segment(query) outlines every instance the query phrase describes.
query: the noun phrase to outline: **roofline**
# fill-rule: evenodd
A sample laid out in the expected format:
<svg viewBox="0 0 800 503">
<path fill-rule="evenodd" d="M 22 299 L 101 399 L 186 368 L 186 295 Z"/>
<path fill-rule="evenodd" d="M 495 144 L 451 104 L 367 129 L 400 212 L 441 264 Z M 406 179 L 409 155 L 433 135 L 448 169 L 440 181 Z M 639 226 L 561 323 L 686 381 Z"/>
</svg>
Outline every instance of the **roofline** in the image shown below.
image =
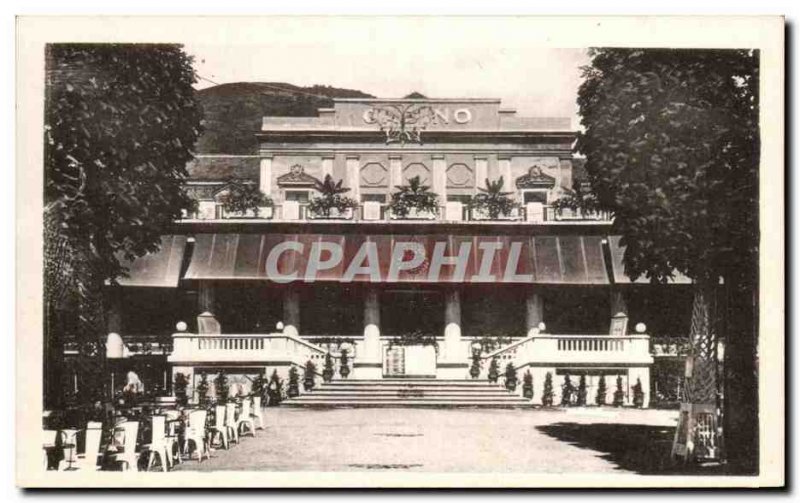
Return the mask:
<svg viewBox="0 0 800 503">
<path fill-rule="evenodd" d="M 422 99 L 416 98 L 333 98 L 334 103 L 338 102 L 351 103 L 367 102 L 372 103 L 388 102 L 395 103 L 428 103 L 432 102 L 445 103 L 465 103 L 488 104 L 493 104 L 502 102 L 500 98 L 426 98 Z"/>
</svg>

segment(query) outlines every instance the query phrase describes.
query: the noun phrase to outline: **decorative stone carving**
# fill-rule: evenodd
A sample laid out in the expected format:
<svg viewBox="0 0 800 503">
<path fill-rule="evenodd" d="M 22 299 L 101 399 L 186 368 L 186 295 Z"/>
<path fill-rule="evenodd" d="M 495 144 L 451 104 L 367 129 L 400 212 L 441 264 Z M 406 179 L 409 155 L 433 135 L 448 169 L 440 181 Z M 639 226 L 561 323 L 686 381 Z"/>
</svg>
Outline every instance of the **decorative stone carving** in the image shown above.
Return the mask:
<svg viewBox="0 0 800 503">
<path fill-rule="evenodd" d="M 516 179 L 516 187 L 520 189 L 541 188 L 553 188 L 556 180 L 554 177 L 547 175 L 542 172 L 542 168 L 538 165 L 534 165 L 529 170 L 527 174 Z"/>
<path fill-rule="evenodd" d="M 303 165 L 296 164 L 291 167 L 289 172 L 277 178 L 277 184 L 282 187 L 286 186 L 295 187 L 314 187 L 319 180 L 316 178 L 304 172 Z"/>
<path fill-rule="evenodd" d="M 407 183 L 408 181 L 416 176 L 420 176 L 420 181 L 425 185 L 431 185 L 432 181 L 431 171 L 425 164 L 417 162 L 418 163 L 411 163 L 405 166 L 403 170 L 403 183 Z"/>
<path fill-rule="evenodd" d="M 447 187 L 450 188 L 474 187 L 474 172 L 470 167 L 462 163 L 454 163 L 449 166 L 446 172 Z"/>
<path fill-rule="evenodd" d="M 430 106 L 410 103 L 406 104 L 388 105 L 371 108 L 365 112 L 364 117 L 366 123 L 376 123 L 386 136 L 386 144 L 399 143 L 403 144 L 410 142 L 422 144 L 421 132 L 434 121 L 436 114 Z"/>
<path fill-rule="evenodd" d="M 384 165 L 378 162 L 370 162 L 362 166 L 360 172 L 360 183 L 362 186 L 375 187 L 384 187 L 388 186 L 389 178 L 389 171 Z"/>
</svg>

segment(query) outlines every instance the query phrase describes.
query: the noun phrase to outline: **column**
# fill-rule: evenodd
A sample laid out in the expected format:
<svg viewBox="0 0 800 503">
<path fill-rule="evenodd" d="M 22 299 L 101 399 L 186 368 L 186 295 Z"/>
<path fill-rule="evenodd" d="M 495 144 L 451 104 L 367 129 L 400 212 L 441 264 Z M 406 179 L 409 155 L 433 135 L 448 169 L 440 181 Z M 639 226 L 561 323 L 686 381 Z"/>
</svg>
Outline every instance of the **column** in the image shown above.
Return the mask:
<svg viewBox="0 0 800 503">
<path fill-rule="evenodd" d="M 364 307 L 364 339 L 365 355 L 369 360 L 380 359 L 380 306 L 378 292 L 376 289 L 372 288 L 366 292 Z"/>
<path fill-rule="evenodd" d="M 498 166 L 499 176 L 503 177 L 504 183 L 504 188 L 507 190 L 514 186 L 511 173 L 511 164 L 510 157 L 498 157 Z"/>
<path fill-rule="evenodd" d="M 259 188 L 262 193 L 271 197 L 272 177 L 272 156 L 268 157 L 262 157 L 260 161 Z"/>
<path fill-rule="evenodd" d="M 122 332 L 122 315 L 121 300 L 120 296 L 121 292 L 117 289 L 113 289 L 110 293 L 109 302 L 109 308 L 107 314 L 107 332 L 121 334 Z"/>
<path fill-rule="evenodd" d="M 364 302 L 364 339 L 357 353 L 357 358 L 353 365 L 355 378 L 370 379 L 381 379 L 383 364 L 380 336 L 380 308 L 379 293 L 377 289 L 371 288 L 366 291 Z"/>
<path fill-rule="evenodd" d="M 322 156 L 322 175 L 321 177 L 323 181 L 327 175 L 333 176 L 333 169 L 334 155 L 327 154 Z"/>
<path fill-rule="evenodd" d="M 432 156 L 433 161 L 432 190 L 439 195 L 439 200 L 442 205 L 446 203 L 447 199 L 446 188 L 446 165 L 444 155 L 440 154 L 436 154 Z"/>
<path fill-rule="evenodd" d="M 200 281 L 198 287 L 198 310 L 201 314 L 206 312 L 214 314 L 215 310 L 215 291 L 214 286 L 211 282 L 205 281 Z"/>
<path fill-rule="evenodd" d="M 299 293 L 296 289 L 289 287 L 284 291 L 283 306 L 283 321 L 284 325 L 283 334 L 296 337 L 299 335 L 300 313 L 300 304 Z"/>
<path fill-rule="evenodd" d="M 349 196 L 358 201 L 360 201 L 360 191 L 359 168 L 359 156 L 346 156 L 347 185 L 350 189 Z"/>
<path fill-rule="evenodd" d="M 389 155 L 390 173 L 390 191 L 393 192 L 395 187 L 403 184 L 402 171 L 402 157 L 399 155 Z"/>
<path fill-rule="evenodd" d="M 462 350 L 461 339 L 461 313 L 460 292 L 457 290 L 451 290 L 445 294 L 445 319 L 444 342 L 444 358 L 449 362 L 458 362 L 466 357 Z"/>
<path fill-rule="evenodd" d="M 475 157 L 475 177 L 476 187 L 486 188 L 486 180 L 488 177 L 488 162 L 486 157 Z M 508 190 L 509 182 L 505 180 L 505 190 Z"/>
<path fill-rule="evenodd" d="M 533 292 L 529 292 L 526 298 L 526 320 L 527 336 L 531 337 L 539 333 L 538 324 L 544 321 L 543 304 L 543 298 L 540 294 Z"/>
<path fill-rule="evenodd" d="M 620 290 L 612 290 L 610 293 L 610 314 L 612 317 L 619 313 L 628 314 L 627 304 L 623 295 Z"/>
</svg>

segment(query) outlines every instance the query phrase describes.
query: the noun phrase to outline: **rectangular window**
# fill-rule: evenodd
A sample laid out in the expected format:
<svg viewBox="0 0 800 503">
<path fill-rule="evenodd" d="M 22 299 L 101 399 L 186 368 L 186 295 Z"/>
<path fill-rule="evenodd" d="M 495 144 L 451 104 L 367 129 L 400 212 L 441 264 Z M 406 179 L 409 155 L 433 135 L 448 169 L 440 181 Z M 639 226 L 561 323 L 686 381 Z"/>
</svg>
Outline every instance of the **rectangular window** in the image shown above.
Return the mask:
<svg viewBox="0 0 800 503">
<path fill-rule="evenodd" d="M 296 201 L 302 204 L 309 202 L 309 191 L 303 190 L 285 190 L 285 201 Z"/>
<path fill-rule="evenodd" d="M 362 202 L 377 202 L 382 204 L 386 204 L 386 194 L 365 194 L 361 196 Z"/>
<path fill-rule="evenodd" d="M 547 190 L 527 190 L 523 192 L 523 201 L 525 204 L 539 202 L 537 203 L 547 204 Z"/>
<path fill-rule="evenodd" d="M 459 202 L 465 205 L 469 204 L 470 201 L 472 197 L 471 195 L 462 194 L 460 195 L 452 194 L 447 196 L 447 201 L 450 202 Z"/>
</svg>

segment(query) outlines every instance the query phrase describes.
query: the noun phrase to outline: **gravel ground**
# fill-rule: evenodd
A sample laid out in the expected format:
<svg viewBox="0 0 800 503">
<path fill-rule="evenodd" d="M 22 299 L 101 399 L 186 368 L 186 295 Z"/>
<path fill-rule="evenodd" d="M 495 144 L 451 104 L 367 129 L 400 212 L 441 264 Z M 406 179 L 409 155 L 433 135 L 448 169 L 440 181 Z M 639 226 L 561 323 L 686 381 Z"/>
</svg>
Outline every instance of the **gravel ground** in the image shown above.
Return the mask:
<svg viewBox="0 0 800 503">
<path fill-rule="evenodd" d="M 677 420 L 677 411 L 600 409 L 538 410 L 442 409 L 395 409 L 391 408 L 329 409 L 276 408 L 264 410 L 267 429 L 258 431 L 255 438 L 247 437 L 229 450 L 215 450 L 210 460 L 186 462 L 177 466 L 177 470 L 205 471 L 226 470 L 271 471 L 341 471 L 394 470 L 434 472 L 611 473 L 667 473 L 669 449 Z"/>
</svg>

